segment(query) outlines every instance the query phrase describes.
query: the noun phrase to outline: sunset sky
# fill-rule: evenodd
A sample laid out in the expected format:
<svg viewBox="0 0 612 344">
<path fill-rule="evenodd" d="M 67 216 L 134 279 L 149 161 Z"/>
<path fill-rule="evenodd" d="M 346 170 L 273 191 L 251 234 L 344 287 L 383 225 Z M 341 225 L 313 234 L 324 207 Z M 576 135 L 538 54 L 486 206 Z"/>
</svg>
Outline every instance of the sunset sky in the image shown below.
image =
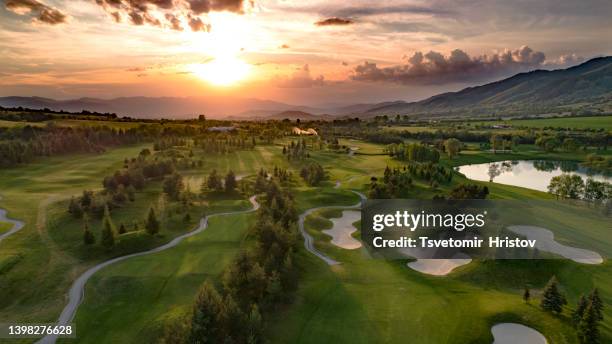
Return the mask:
<svg viewBox="0 0 612 344">
<path fill-rule="evenodd" d="M 301 105 L 342 104 L 396 100 L 417 100 L 437 93 L 479 84 L 537 68 L 553 69 L 573 65 L 592 57 L 612 54 L 612 1 L 543 0 L 539 1 L 338 1 L 138 0 L 0 0 L 0 95 L 40 96 L 61 99 L 87 97 L 224 95 L 275 100 Z"/>
</svg>

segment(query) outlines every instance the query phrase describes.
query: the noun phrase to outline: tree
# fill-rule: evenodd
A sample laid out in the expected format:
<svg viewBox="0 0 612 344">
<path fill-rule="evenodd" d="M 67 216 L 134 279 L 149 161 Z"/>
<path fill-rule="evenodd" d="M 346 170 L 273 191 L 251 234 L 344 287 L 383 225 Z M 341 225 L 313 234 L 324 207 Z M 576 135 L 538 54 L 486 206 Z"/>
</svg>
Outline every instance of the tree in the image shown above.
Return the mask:
<svg viewBox="0 0 612 344">
<path fill-rule="evenodd" d="M 256 344 L 262 342 L 263 322 L 261 315 L 258 308 L 256 304 L 252 304 L 250 312 L 247 319 L 247 344 Z"/>
<path fill-rule="evenodd" d="M 526 288 L 525 286 L 523 294 L 523 299 L 525 303 L 529 303 L 530 299 L 530 290 L 527 286 Z"/>
<path fill-rule="evenodd" d="M 555 276 L 553 276 L 546 285 L 544 289 L 540 306 L 543 310 L 559 314 L 562 312 L 562 308 L 566 303 L 566 299 L 561 293 L 558 288 L 558 282 Z"/>
<path fill-rule="evenodd" d="M 593 306 L 595 313 L 596 316 L 598 320 L 603 320 L 603 311 L 604 305 L 597 288 L 595 288 L 592 292 L 589 297 L 589 301 Z"/>
<path fill-rule="evenodd" d="M 236 176 L 235 176 L 234 172 L 230 170 L 227 174 L 225 178 L 225 190 L 227 193 L 232 192 L 234 191 L 237 186 Z"/>
<path fill-rule="evenodd" d="M 110 249 L 115 245 L 115 233 L 114 226 L 111 219 L 109 210 L 106 204 L 104 212 L 103 223 L 101 243 L 105 248 Z"/>
<path fill-rule="evenodd" d="M 452 160 L 454 156 L 458 154 L 460 150 L 462 145 L 460 141 L 454 138 L 448 138 L 444 143 L 445 149 L 450 159 Z"/>
<path fill-rule="evenodd" d="M 83 236 L 83 240 L 85 245 L 91 245 L 95 243 L 95 237 L 93 233 L 90 229 L 89 226 L 89 222 L 87 217 L 86 214 L 83 218 L 83 223 L 84 221 L 83 228 L 84 229 Z"/>
<path fill-rule="evenodd" d="M 217 171 L 213 169 L 209 175 L 207 181 L 207 186 L 209 190 L 217 191 L 221 191 L 223 188 L 223 184 L 220 178 L 217 173 Z"/>
<path fill-rule="evenodd" d="M 210 282 L 206 281 L 199 290 L 193 310 L 192 316 L 191 329 L 188 342 L 201 344 L 216 343 L 219 336 L 219 329 L 218 316 L 221 312 L 222 306 L 221 296 Z"/>
<path fill-rule="evenodd" d="M 124 224 L 122 223 L 121 222 L 118 233 L 121 234 L 125 234 L 127 231 Z"/>
<path fill-rule="evenodd" d="M 572 138 L 565 138 L 563 141 L 562 146 L 564 150 L 569 151 L 576 151 L 578 148 L 578 144 L 576 140 Z"/>
<path fill-rule="evenodd" d="M 576 308 L 572 313 L 572 320 L 575 326 L 578 327 L 585 313 L 586 307 L 587 309 L 588 303 L 587 298 L 584 297 L 584 295 L 581 295 L 577 303 Z"/>
<path fill-rule="evenodd" d="M 609 194 L 612 190 L 611 184 L 604 182 L 600 182 L 593 179 L 592 178 L 588 178 L 585 185 L 584 192 L 584 199 L 591 201 L 596 201 L 605 200 L 610 198 L 611 194 Z"/>
<path fill-rule="evenodd" d="M 548 189 L 549 193 L 553 194 L 562 199 L 580 199 L 584 192 L 585 186 L 583 179 L 578 175 L 562 174 L 562 175 L 553 177 L 548 185 Z"/>
<path fill-rule="evenodd" d="M 181 174 L 175 173 L 165 177 L 163 184 L 163 191 L 168 194 L 170 198 L 176 200 L 184 189 L 184 185 Z"/>
<path fill-rule="evenodd" d="M 187 223 L 191 222 L 191 217 L 189 213 L 190 212 L 187 212 L 184 217 L 183 220 L 186 224 Z"/>
<path fill-rule="evenodd" d="M 578 326 L 578 338 L 582 344 L 596 344 L 600 343 L 597 314 L 595 309 L 593 303 L 589 303 L 584 311 L 584 315 L 581 320 Z"/>
<path fill-rule="evenodd" d="M 502 147 L 503 143 L 503 138 L 500 136 L 496 134 L 493 134 L 490 139 L 491 147 L 492 149 L 494 154 L 496 153 L 498 149 Z"/>
<path fill-rule="evenodd" d="M 153 235 L 157 234 L 160 230 L 160 223 L 157 217 L 153 208 L 151 207 L 149 212 L 148 215 L 145 226 L 146 232 L 151 235 Z"/>
<path fill-rule="evenodd" d="M 80 204 L 77 202 L 76 201 L 74 197 L 71 197 L 71 199 L 69 205 L 69 210 L 68 208 L 69 213 L 73 215 L 77 219 L 82 217 L 83 215 L 83 211 Z"/>
</svg>

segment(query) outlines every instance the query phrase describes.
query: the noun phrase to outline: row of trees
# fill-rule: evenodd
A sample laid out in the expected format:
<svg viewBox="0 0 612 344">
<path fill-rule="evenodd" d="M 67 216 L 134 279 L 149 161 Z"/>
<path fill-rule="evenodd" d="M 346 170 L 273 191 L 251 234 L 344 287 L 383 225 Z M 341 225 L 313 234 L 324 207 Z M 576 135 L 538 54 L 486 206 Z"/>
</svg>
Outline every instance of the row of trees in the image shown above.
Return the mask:
<svg viewBox="0 0 612 344">
<path fill-rule="evenodd" d="M 27 125 L 23 127 L 7 128 L 0 128 L 0 167 L 6 167 L 31 162 L 34 158 L 44 156 L 51 156 L 72 153 L 98 153 L 104 151 L 108 147 L 135 143 L 148 139 L 147 135 L 135 128 L 125 130 L 106 127 L 58 127 L 52 124 L 44 127 L 34 127 Z"/>
<path fill-rule="evenodd" d="M 601 181 L 597 181 L 591 178 L 588 178 L 585 183 L 581 176 L 573 174 L 567 174 L 563 174 L 552 178 L 548 186 L 549 193 L 554 194 L 559 199 L 583 199 L 589 201 L 604 201 L 612 199 L 612 184 Z"/>
<path fill-rule="evenodd" d="M 111 216 L 108 206 L 104 207 L 104 214 L 102 220 L 102 226 L 100 244 L 106 249 L 111 251 L 116 244 L 117 235 L 126 234 L 127 230 L 124 224 L 119 225 L 121 226 L 117 229 Z M 145 222 L 145 231 L 152 236 L 158 234 L 161 229 L 161 223 L 157 216 L 153 207 L 151 207 Z M 97 239 L 90 227 L 89 218 L 87 214 L 83 214 L 83 243 L 88 246 L 96 244 Z"/>
<path fill-rule="evenodd" d="M 204 194 L 210 191 L 232 193 L 230 192 L 234 192 L 238 185 L 237 181 L 236 176 L 232 170 L 231 170 L 223 177 L 219 175 L 215 168 L 213 169 L 207 178 L 205 183 L 202 183 L 201 188 L 201 193 Z"/>
<path fill-rule="evenodd" d="M 426 162 L 437 163 L 440 158 L 440 154 L 438 150 L 423 144 L 415 143 L 402 143 L 398 144 L 391 144 L 385 147 L 385 152 L 396 159 L 404 161 L 417 162 Z"/>
<path fill-rule="evenodd" d="M 289 160 L 301 160 L 310 156 L 308 152 L 306 141 L 302 139 L 298 141 L 291 141 L 289 145 L 284 146 L 282 151 L 284 156 Z"/>
<path fill-rule="evenodd" d="M 300 170 L 300 175 L 308 185 L 312 186 L 316 186 L 320 184 L 324 180 L 328 178 L 323 167 L 319 163 L 315 162 L 312 162 L 305 166 Z"/>
<path fill-rule="evenodd" d="M 256 145 L 256 140 L 254 136 L 250 137 L 245 137 L 228 134 L 210 134 L 204 137 L 199 137 L 194 140 L 196 146 L 201 148 L 206 154 L 225 154 L 240 150 L 254 149 Z"/>
<path fill-rule="evenodd" d="M 111 175 L 104 177 L 102 182 L 103 190 L 97 193 L 88 190 L 84 190 L 81 197 L 71 199 L 68 208 L 68 212 L 76 218 L 81 218 L 84 213 L 98 217 L 102 217 L 105 206 L 112 210 L 120 206 L 126 202 L 135 200 L 136 191 L 144 188 L 149 180 L 165 177 L 164 184 L 164 190 L 170 195 L 172 199 L 177 199 L 179 194 L 182 189 L 182 178 L 176 174 L 176 169 L 172 160 L 168 159 L 161 160 L 156 158 L 152 158 L 149 149 L 143 149 L 137 158 L 129 159 L 124 159 L 124 169 L 120 171 L 116 171 Z M 174 181 L 176 185 L 172 186 L 170 180 Z"/>
<path fill-rule="evenodd" d="M 600 343 L 599 323 L 604 319 L 603 314 L 604 304 L 600 296 L 597 288 L 594 288 L 588 296 L 581 295 L 574 310 L 571 312 L 571 321 L 577 332 L 580 343 L 585 344 L 596 344 Z M 546 285 L 543 291 L 540 303 L 540 307 L 545 311 L 557 314 L 561 314 L 567 301 L 560 289 L 558 281 L 554 275 Z M 530 291 L 526 289 L 523 297 L 527 303 L 530 297 Z"/>
<path fill-rule="evenodd" d="M 297 271 L 293 263 L 297 233 L 296 228 L 297 214 L 292 197 L 275 182 L 270 182 L 268 186 L 258 214 L 256 223 L 250 232 L 256 243 L 253 249 L 242 251 L 237 257 L 225 270 L 223 274 L 222 286 L 219 288 L 209 281 L 205 281 L 198 293 L 191 312 L 184 318 L 167 326 L 162 341 L 168 343 L 264 343 L 263 332 L 266 313 L 291 300 L 293 292 L 297 286 Z"/>
</svg>

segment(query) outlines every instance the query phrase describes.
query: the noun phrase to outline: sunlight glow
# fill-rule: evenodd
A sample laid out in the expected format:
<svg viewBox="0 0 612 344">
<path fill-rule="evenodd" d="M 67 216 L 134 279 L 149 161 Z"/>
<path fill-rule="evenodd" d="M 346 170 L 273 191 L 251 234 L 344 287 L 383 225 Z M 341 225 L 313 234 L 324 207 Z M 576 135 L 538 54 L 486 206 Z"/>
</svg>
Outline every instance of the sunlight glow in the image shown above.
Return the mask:
<svg viewBox="0 0 612 344">
<path fill-rule="evenodd" d="M 209 62 L 191 64 L 187 66 L 189 71 L 199 78 L 217 86 L 230 86 L 239 82 L 247 77 L 252 66 L 238 57 L 249 43 L 245 39 L 245 33 L 249 32 L 249 28 L 246 20 L 238 15 L 231 13 L 211 13 L 209 16 L 211 27 L 211 32 L 206 34 L 204 38 L 200 36 L 195 40 L 194 45 L 199 46 L 200 51 L 212 57 Z"/>
<path fill-rule="evenodd" d="M 221 86 L 230 86 L 245 78 L 250 70 L 250 65 L 236 57 L 227 56 L 223 57 L 217 58 L 207 63 L 201 64 L 191 64 L 188 68 L 194 75 L 214 85 Z"/>
</svg>

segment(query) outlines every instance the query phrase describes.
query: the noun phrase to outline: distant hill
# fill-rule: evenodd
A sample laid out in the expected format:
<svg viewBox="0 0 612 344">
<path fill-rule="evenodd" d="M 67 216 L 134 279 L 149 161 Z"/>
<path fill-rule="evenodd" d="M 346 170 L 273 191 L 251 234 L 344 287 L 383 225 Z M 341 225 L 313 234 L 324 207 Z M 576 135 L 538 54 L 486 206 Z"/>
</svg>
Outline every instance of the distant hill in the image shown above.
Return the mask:
<svg viewBox="0 0 612 344">
<path fill-rule="evenodd" d="M 241 117 L 258 117 L 289 110 L 296 111 L 318 112 L 322 110 L 303 106 L 298 106 L 266 100 L 240 98 L 200 97 L 126 97 L 111 99 L 84 98 L 69 100 L 59 100 L 37 97 L 0 97 L 0 106 L 7 107 L 21 107 L 35 109 L 42 109 L 46 108 L 57 111 L 62 110 L 73 112 L 78 112 L 85 110 L 106 113 L 115 113 L 120 116 L 128 116 L 142 118 L 160 118 L 164 117 L 183 118 L 193 118 L 200 114 L 219 118 L 241 114 Z M 264 109 L 257 111 L 251 115 L 252 109 Z"/>
<path fill-rule="evenodd" d="M 200 114 L 215 118 L 246 119 L 298 119 L 305 120 L 328 119 L 347 117 L 371 117 L 382 114 L 389 115 L 403 115 L 476 116 L 480 115 L 533 114 L 555 112 L 564 107 L 593 108 L 597 111 L 604 110 L 612 113 L 612 56 L 592 59 L 575 67 L 550 71 L 539 70 L 518 74 L 512 77 L 480 86 L 466 88 L 460 91 L 440 94 L 418 102 L 395 101 L 370 104 L 337 105 L 331 104 L 320 107 L 313 107 L 294 105 L 267 100 L 244 98 L 207 96 L 195 97 L 127 97 L 108 99 L 84 98 L 69 100 L 59 100 L 37 97 L 0 97 L 0 106 L 39 109 L 63 110 L 77 112 L 84 110 L 143 118 L 193 118 Z"/>
<path fill-rule="evenodd" d="M 329 119 L 329 116 L 314 115 L 303 111 L 299 111 L 289 110 L 290 111 L 285 111 L 269 116 L 264 117 L 267 119 L 274 119 L 279 120 L 288 119 L 294 121 L 298 119 L 302 121 L 308 121 L 325 119 Z"/>
<path fill-rule="evenodd" d="M 612 108 L 612 57 L 601 57 L 592 59 L 579 65 L 569 68 L 550 71 L 544 70 L 538 70 L 519 74 L 503 80 L 476 87 L 470 87 L 457 92 L 450 92 L 437 95 L 421 101 L 409 103 L 403 102 L 375 107 L 368 110 L 367 114 L 402 114 L 435 113 L 459 113 L 468 114 L 493 112 L 498 113 L 528 111 L 539 111 L 543 109 L 578 104 L 597 105 Z"/>
</svg>

